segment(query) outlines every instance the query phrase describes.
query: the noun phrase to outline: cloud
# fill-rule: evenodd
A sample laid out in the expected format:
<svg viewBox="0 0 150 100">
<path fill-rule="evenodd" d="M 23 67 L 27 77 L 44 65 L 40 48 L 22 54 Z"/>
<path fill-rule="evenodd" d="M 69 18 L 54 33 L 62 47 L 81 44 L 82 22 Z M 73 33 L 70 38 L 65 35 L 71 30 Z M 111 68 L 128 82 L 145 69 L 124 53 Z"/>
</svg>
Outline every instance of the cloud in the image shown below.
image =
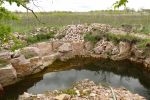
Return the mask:
<svg viewBox="0 0 150 100">
<path fill-rule="evenodd" d="M 35 11 L 83 11 L 100 10 L 104 10 L 110 8 L 112 8 L 113 3 L 117 0 L 36 0 L 33 5 L 32 1 L 28 6 L 29 7 Z M 137 10 L 141 8 L 145 8 L 147 9 L 149 8 L 150 10 L 150 0 L 129 0 L 129 4 L 128 2 L 127 7 L 133 8 Z M 4 6 L 9 10 L 12 11 L 25 11 L 27 10 L 21 7 L 18 7 L 14 4 L 10 6 L 10 5 L 6 3 Z M 37 8 L 34 4 L 38 5 L 38 6 Z"/>
</svg>

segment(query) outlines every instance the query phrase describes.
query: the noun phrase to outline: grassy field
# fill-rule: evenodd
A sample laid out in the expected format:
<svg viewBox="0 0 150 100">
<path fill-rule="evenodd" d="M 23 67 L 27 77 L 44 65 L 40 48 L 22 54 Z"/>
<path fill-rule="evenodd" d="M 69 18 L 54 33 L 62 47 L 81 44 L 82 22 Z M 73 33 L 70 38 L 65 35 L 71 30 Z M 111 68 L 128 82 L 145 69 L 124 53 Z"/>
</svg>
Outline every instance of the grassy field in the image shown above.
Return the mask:
<svg viewBox="0 0 150 100">
<path fill-rule="evenodd" d="M 17 15 L 19 20 L 15 21 L 5 21 L 2 23 L 7 23 L 12 27 L 12 31 L 15 32 L 25 32 L 37 27 L 47 26 L 52 27 L 50 26 L 59 27 L 70 24 L 74 24 L 91 23 L 102 23 L 109 24 L 116 27 L 121 25 L 124 24 L 141 24 L 145 26 L 145 33 L 150 32 L 150 14 L 147 13 L 147 14 L 132 12 L 134 13 L 120 12 L 112 12 L 98 11 L 95 11 L 91 12 L 74 12 L 76 13 L 68 12 L 51 12 L 45 13 L 47 12 L 40 13 L 36 13 L 38 17 L 41 21 L 42 22 L 46 24 L 39 23 L 31 13 L 15 13 L 16 17 Z"/>
</svg>

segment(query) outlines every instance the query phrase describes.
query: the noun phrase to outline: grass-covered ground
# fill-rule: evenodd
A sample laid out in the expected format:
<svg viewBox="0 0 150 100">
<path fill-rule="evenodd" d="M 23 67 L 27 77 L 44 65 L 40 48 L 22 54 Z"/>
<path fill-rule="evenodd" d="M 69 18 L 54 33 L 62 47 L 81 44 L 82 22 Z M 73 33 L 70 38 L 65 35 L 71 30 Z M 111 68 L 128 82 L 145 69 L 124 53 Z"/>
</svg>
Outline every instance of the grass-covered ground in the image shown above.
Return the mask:
<svg viewBox="0 0 150 100">
<path fill-rule="evenodd" d="M 102 23 L 109 24 L 116 27 L 121 25 L 124 24 L 131 24 L 129 25 L 136 24 L 141 24 L 146 27 L 145 28 L 143 31 L 145 33 L 149 33 L 150 31 L 150 14 L 148 13 L 135 12 L 117 11 L 95 11 L 91 12 L 54 12 L 47 12 L 36 13 L 38 17 L 41 21 L 43 23 L 39 23 L 35 18 L 32 13 L 15 13 L 19 20 L 17 21 L 4 21 L 4 23 L 10 23 L 8 24 L 12 27 L 12 31 L 15 32 L 25 32 L 37 27 L 48 26 L 59 27 L 70 24 L 91 23 Z M 44 23 L 46 24 L 41 24 Z"/>
</svg>

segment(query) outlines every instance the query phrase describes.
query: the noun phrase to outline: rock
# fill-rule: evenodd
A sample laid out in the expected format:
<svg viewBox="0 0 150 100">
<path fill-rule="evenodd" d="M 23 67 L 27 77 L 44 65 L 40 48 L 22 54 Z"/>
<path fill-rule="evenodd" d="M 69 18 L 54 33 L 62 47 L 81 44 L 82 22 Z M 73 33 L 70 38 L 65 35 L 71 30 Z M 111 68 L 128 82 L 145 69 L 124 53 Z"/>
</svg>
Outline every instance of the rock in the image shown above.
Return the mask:
<svg viewBox="0 0 150 100">
<path fill-rule="evenodd" d="M 21 55 L 22 54 L 26 57 L 24 58 L 28 58 L 26 59 L 34 57 L 41 55 L 41 54 L 40 50 L 36 47 L 26 47 L 22 49 L 21 49 L 20 53 L 21 51 Z"/>
<path fill-rule="evenodd" d="M 26 100 L 28 99 L 33 95 L 25 92 L 24 93 L 24 94 L 20 96 L 19 96 L 18 100 Z"/>
<path fill-rule="evenodd" d="M 0 61 L 9 61 L 11 58 L 12 52 L 6 51 L 0 51 Z"/>
<path fill-rule="evenodd" d="M 55 53 L 50 55 L 44 56 L 42 57 L 42 61 L 43 67 L 46 67 L 52 64 L 55 60 L 59 58 L 60 54 L 61 53 Z"/>
<path fill-rule="evenodd" d="M 126 55 L 130 54 L 131 47 L 130 43 L 126 42 L 120 42 L 119 45 L 119 49 L 120 53 L 119 51 L 120 55 Z"/>
<path fill-rule="evenodd" d="M 98 46 L 93 49 L 94 51 L 94 53 L 99 54 L 101 54 L 104 50 L 105 48 L 102 46 Z"/>
<path fill-rule="evenodd" d="M 70 98 L 71 96 L 67 94 L 62 94 L 60 95 L 55 97 L 56 100 L 70 100 Z"/>
<path fill-rule="evenodd" d="M 148 67 L 149 70 L 150 66 L 150 58 L 146 58 L 144 61 L 145 68 L 146 67 Z"/>
<path fill-rule="evenodd" d="M 73 42 L 71 43 L 72 49 L 72 54 L 75 55 L 84 55 L 85 52 L 84 47 L 84 42 Z"/>
<path fill-rule="evenodd" d="M 53 52 L 52 43 L 50 42 L 42 42 L 35 44 L 32 46 L 38 48 L 41 56 L 44 56 L 52 53 Z"/>
<path fill-rule="evenodd" d="M 94 45 L 93 43 L 88 41 L 89 42 L 85 42 L 84 46 L 87 51 L 89 51 L 93 49 Z"/>
<path fill-rule="evenodd" d="M 16 50 L 15 50 L 12 56 L 12 58 L 16 58 L 20 56 L 21 54 L 20 49 Z"/>
<path fill-rule="evenodd" d="M 4 90 L 1 84 L 0 85 L 0 97 L 1 95 L 2 94 Z"/>
<path fill-rule="evenodd" d="M 12 59 L 11 62 L 12 65 L 15 69 L 17 73 L 18 77 L 21 77 L 31 74 L 31 65 L 30 60 L 28 60 L 23 56 L 25 55 L 21 55 L 20 57 Z"/>
<path fill-rule="evenodd" d="M 71 51 L 72 51 L 72 47 L 70 43 L 65 43 L 61 45 L 58 49 L 59 52 L 61 53 L 65 53 Z"/>
<path fill-rule="evenodd" d="M 119 45 L 119 53 L 120 54 L 111 56 L 111 59 L 114 60 L 122 60 L 130 58 L 131 54 L 131 47 L 130 43 L 126 42 L 120 42 Z"/>
<path fill-rule="evenodd" d="M 43 63 L 41 58 L 39 57 L 34 57 L 29 59 L 30 61 L 30 65 L 31 63 L 30 68 L 31 72 L 32 70 L 32 74 L 34 74 L 41 71 L 42 69 L 43 71 L 42 65 L 43 67 Z"/>
<path fill-rule="evenodd" d="M 63 43 L 60 41 L 53 41 L 52 44 L 53 51 L 57 51 L 58 47 L 60 47 Z"/>
<path fill-rule="evenodd" d="M 135 46 L 133 46 L 132 51 L 132 56 L 136 56 L 135 57 L 135 58 L 139 58 L 144 59 L 145 58 L 144 54 L 144 50 L 140 49 L 139 49 Z M 133 55 L 133 54 L 134 54 L 135 55 Z"/>
<path fill-rule="evenodd" d="M 5 67 L 0 69 L 0 83 L 3 87 L 6 86 L 10 85 L 16 82 L 17 81 L 17 77 L 16 70 L 11 66 L 13 65 L 8 65 Z"/>
</svg>

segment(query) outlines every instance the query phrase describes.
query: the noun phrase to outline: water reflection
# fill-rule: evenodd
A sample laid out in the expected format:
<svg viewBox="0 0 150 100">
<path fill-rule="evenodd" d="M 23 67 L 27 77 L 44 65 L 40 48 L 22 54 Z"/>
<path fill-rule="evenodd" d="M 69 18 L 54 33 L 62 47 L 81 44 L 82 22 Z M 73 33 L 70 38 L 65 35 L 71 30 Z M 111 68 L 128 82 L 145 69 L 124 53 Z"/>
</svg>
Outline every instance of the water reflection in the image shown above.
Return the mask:
<svg viewBox="0 0 150 100">
<path fill-rule="evenodd" d="M 131 62 L 127 61 L 116 62 L 108 60 L 98 60 L 89 58 L 89 59 L 80 58 L 77 59 L 73 59 L 66 62 L 68 63 L 64 62 L 56 61 L 54 64 L 44 71 L 40 73 L 29 77 L 23 81 L 20 82 L 5 89 L 5 94 L 3 95 L 3 99 L 10 98 L 17 98 L 18 95 L 21 94 L 26 91 L 27 92 L 35 94 L 38 93 L 42 93 L 45 91 L 59 89 L 63 89 L 71 87 L 74 82 L 87 78 L 94 81 L 96 83 L 106 83 L 115 87 L 120 87 L 122 86 L 128 89 L 133 92 L 138 93 L 150 99 L 150 74 L 147 72 L 141 69 L 141 65 L 132 64 Z"/>
</svg>

